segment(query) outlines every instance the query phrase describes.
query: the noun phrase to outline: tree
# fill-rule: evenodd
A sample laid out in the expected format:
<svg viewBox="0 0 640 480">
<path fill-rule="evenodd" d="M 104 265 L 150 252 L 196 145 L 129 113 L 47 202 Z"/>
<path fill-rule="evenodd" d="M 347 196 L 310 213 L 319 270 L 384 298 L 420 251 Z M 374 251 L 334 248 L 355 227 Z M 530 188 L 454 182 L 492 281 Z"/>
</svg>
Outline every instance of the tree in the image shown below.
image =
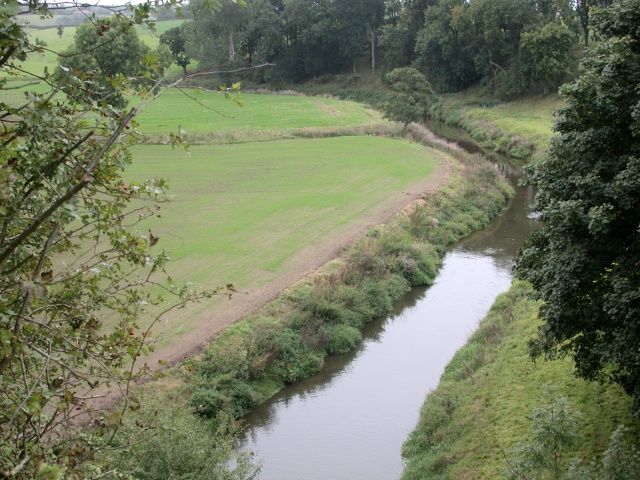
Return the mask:
<svg viewBox="0 0 640 480">
<path fill-rule="evenodd" d="M 576 0 L 576 10 L 578 14 L 582 30 L 585 47 L 589 45 L 590 16 L 591 7 L 606 7 L 612 4 L 613 0 Z"/>
<path fill-rule="evenodd" d="M 405 130 L 409 123 L 421 121 L 425 120 L 428 114 L 430 104 L 434 95 L 433 91 L 429 83 L 423 75 L 415 69 L 408 67 L 404 67 L 393 70 L 385 76 L 385 80 L 389 85 L 392 90 L 387 99 L 383 104 L 382 109 L 386 118 L 403 123 Z"/>
<path fill-rule="evenodd" d="M 560 88 L 565 104 L 557 113 L 556 136 L 552 141 L 547 158 L 530 169 L 529 180 L 538 188 L 536 208 L 542 215 L 542 225 L 521 250 L 517 264 L 518 275 L 532 283 L 543 302 L 540 313 L 544 323 L 531 347 L 533 356 L 568 354 L 574 359 L 578 376 L 590 379 L 610 379 L 618 383 L 633 397 L 635 413 L 640 413 L 640 352 L 638 348 L 640 329 L 640 89 L 640 0 L 621 0 L 609 8 L 597 11 L 593 19 L 595 29 L 604 41 L 584 57 L 577 80 Z"/>
<path fill-rule="evenodd" d="M 160 74 L 160 66 L 149 61 L 136 66 L 129 49 L 139 49 L 137 44 L 124 45 L 121 36 L 131 41 L 131 19 L 122 15 L 80 27 L 74 51 L 58 55 L 66 63 L 91 54 L 92 65 L 104 75 L 104 84 L 64 66 L 57 74 L 29 72 L 26 60 L 44 46 L 34 44 L 10 8 L 0 11 L 0 92 L 25 88 L 38 80 L 38 92 L 26 90 L 21 99 L 0 102 L 0 291 L 0 477 L 17 479 L 105 477 L 95 458 L 99 450 L 114 447 L 124 414 L 140 406 L 129 385 L 149 370 L 135 362 L 150 349 L 150 329 L 139 326 L 146 317 L 152 326 L 167 311 L 216 292 L 195 292 L 187 285 L 175 285 L 162 273 L 167 257 L 156 244 L 161 240 L 138 223 L 158 213 L 167 183 L 159 178 L 135 183 L 124 178 L 123 169 L 132 161 L 128 148 L 136 137 L 131 121 L 150 98 L 159 92 L 161 82 L 149 80 Z M 110 412 L 94 411 L 94 400 L 113 388 L 122 393 L 122 403 Z M 103 85 L 108 85 L 114 95 L 124 97 L 125 91 L 140 94 L 135 107 L 114 108 L 104 97 Z M 79 431 L 72 428 L 77 418 L 94 419 L 91 430 Z M 150 4 L 135 6 L 133 18 L 142 23 L 149 12 Z M 144 84 L 130 83 L 122 71 L 149 79 Z M 31 1 L 28 11 L 47 14 Z"/>
<path fill-rule="evenodd" d="M 185 76 L 187 73 L 187 67 L 191 62 L 191 58 L 187 53 L 185 47 L 186 40 L 184 26 L 180 26 L 169 29 L 160 36 L 160 42 L 168 46 L 171 52 L 173 59 L 183 70 Z"/>
<path fill-rule="evenodd" d="M 563 23 L 551 22 L 536 27 L 522 34 L 520 44 L 520 61 L 518 67 L 523 70 L 523 75 L 529 90 L 538 87 L 546 94 L 555 89 L 574 73 L 575 63 L 572 48 L 576 42 L 576 34 L 568 29 Z"/>
<path fill-rule="evenodd" d="M 191 57 L 197 59 L 201 67 L 232 63 L 236 62 L 238 50 L 244 39 L 244 31 L 246 26 L 248 11 L 244 4 L 231 0 L 220 0 L 219 5 L 212 5 L 209 0 L 195 0 L 189 3 L 189 8 L 194 20 L 189 24 L 186 50 Z"/>
<path fill-rule="evenodd" d="M 568 401 L 564 396 L 556 397 L 548 388 L 533 411 L 529 439 L 517 445 L 513 453 L 512 458 L 507 460 L 507 477 L 511 480 L 523 480 L 548 478 L 556 480 L 563 480 L 569 461 L 568 454 L 578 439 L 579 435 L 578 415 L 570 410 Z"/>
<path fill-rule="evenodd" d="M 468 11 L 467 3 L 462 0 L 441 0 L 435 5 L 429 6 L 425 13 L 425 25 L 418 33 L 415 44 L 416 59 L 415 64 L 438 89 L 445 91 L 460 90 L 478 82 L 481 76 L 476 69 L 474 60 L 478 46 L 478 42 L 475 38 L 477 34 Z"/>
<path fill-rule="evenodd" d="M 126 84 L 139 85 L 144 78 L 150 76 L 152 69 L 160 65 L 158 54 L 151 56 L 151 50 L 139 39 L 133 22 L 114 17 L 109 17 L 77 26 L 73 46 L 62 55 L 58 77 L 65 78 L 71 76 L 84 82 L 91 82 L 92 87 L 86 90 L 97 100 L 103 101 L 120 108 L 126 106 L 126 99 L 121 87 Z M 70 88 L 77 88 L 67 81 L 66 86 Z"/>
</svg>

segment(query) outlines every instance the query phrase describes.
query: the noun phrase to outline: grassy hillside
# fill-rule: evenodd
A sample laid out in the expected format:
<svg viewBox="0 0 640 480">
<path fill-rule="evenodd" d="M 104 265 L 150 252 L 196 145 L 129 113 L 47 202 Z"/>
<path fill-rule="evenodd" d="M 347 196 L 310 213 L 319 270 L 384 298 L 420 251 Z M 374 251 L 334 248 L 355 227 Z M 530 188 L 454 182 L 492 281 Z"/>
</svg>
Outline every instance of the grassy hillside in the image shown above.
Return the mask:
<svg viewBox="0 0 640 480">
<path fill-rule="evenodd" d="M 529 97 L 510 102 L 497 103 L 493 100 L 478 97 L 472 92 L 441 96 L 441 102 L 433 108 L 432 114 L 435 119 L 450 125 L 462 128 L 484 147 L 509 156 L 520 161 L 527 161 L 543 155 L 553 134 L 554 111 L 562 105 L 560 98 L 554 95 L 543 97 Z"/>
<path fill-rule="evenodd" d="M 532 362 L 527 351 L 527 340 L 533 337 L 540 322 L 537 316 L 537 303 L 530 299 L 531 288 L 526 284 L 516 281 L 509 292 L 498 297 L 490 312 L 465 347 L 459 350 L 446 369 L 436 390 L 430 393 L 422 409 L 419 424 L 405 445 L 403 454 L 408 462 L 402 480 L 427 479 L 506 479 L 506 460 L 516 443 L 527 438 L 531 422 L 530 415 L 546 385 L 552 388 L 556 394 L 567 397 L 571 407 L 581 413 L 581 430 L 584 436 L 577 444 L 567 459 L 578 456 L 588 461 L 596 459 L 606 447 L 611 434 L 619 424 L 638 427 L 629 414 L 629 398 L 616 386 L 606 386 L 578 379 L 573 374 L 573 363 L 568 359 Z"/>
<path fill-rule="evenodd" d="M 333 235 L 339 235 L 351 226 L 385 209 L 388 199 L 430 175 L 436 163 L 437 152 L 409 142 L 378 137 L 339 137 L 335 138 L 284 141 L 214 146 L 192 146 L 189 153 L 166 146 L 141 145 L 133 148 L 134 162 L 126 174 L 133 179 L 142 179 L 151 175 L 169 179 L 173 201 L 162 209 L 162 218 L 149 225 L 161 238 L 159 246 L 167 250 L 173 259 L 169 267 L 172 276 L 208 286 L 231 282 L 243 290 L 254 289 L 291 270 L 290 260 L 305 247 L 319 246 Z M 180 328 L 187 329 L 193 320 L 190 310 L 180 315 Z M 193 308 L 204 310 L 212 304 L 199 304 Z"/>
</svg>

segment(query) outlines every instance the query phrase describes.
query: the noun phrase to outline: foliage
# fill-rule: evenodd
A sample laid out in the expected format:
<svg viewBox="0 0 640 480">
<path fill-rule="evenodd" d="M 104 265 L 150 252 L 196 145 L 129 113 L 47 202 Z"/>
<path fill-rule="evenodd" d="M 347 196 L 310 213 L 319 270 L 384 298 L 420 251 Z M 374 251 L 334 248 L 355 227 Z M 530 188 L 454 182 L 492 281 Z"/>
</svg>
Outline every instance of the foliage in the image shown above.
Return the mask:
<svg viewBox="0 0 640 480">
<path fill-rule="evenodd" d="M 540 313 L 545 322 L 532 346 L 532 354 L 552 357 L 558 354 L 570 354 L 575 361 L 578 375 L 587 378 L 610 379 L 620 384 L 634 399 L 635 411 L 640 408 L 640 359 L 636 340 L 640 336 L 639 259 L 640 224 L 639 141 L 640 69 L 640 1 L 622 0 L 601 13 L 593 22 L 604 41 L 583 60 L 579 79 L 561 89 L 566 106 L 560 110 L 556 126 L 557 135 L 552 141 L 548 157 L 531 170 L 529 180 L 538 187 L 536 206 L 542 214 L 543 226 L 523 248 L 518 261 L 518 275 L 531 281 L 544 303 Z"/>
<path fill-rule="evenodd" d="M 545 2 L 524 2 L 520 0 L 479 0 L 472 2 L 464 2 L 460 0 L 440 0 L 427 7 L 424 25 L 416 37 L 416 66 L 441 90 L 459 90 L 481 82 L 504 97 L 519 95 L 540 88 L 548 90 L 557 87 L 570 72 L 573 59 L 572 47 L 575 43 L 577 26 L 571 2 L 567 0 L 556 0 Z"/>
<path fill-rule="evenodd" d="M 422 28 L 417 34 L 415 46 L 416 56 L 415 65 L 441 90 L 447 91 L 463 89 L 479 81 L 481 77 L 476 71 L 473 61 L 476 46 L 475 39 L 470 35 L 473 27 L 466 8 L 466 2 L 459 0 L 442 0 L 431 4 L 424 13 L 427 20 Z"/>
<path fill-rule="evenodd" d="M 185 75 L 187 74 L 187 67 L 192 61 L 191 57 L 187 54 L 185 46 L 186 41 L 184 24 L 180 26 L 172 28 L 163 33 L 160 37 L 160 42 L 168 46 L 174 61 L 182 68 Z"/>
<path fill-rule="evenodd" d="M 104 475 L 108 479 L 123 478 L 121 472 L 137 480 L 199 480 L 207 478 L 225 480 L 240 480 L 255 477 L 256 467 L 251 464 L 247 455 L 235 451 L 235 440 L 238 430 L 238 425 L 228 417 L 218 419 L 216 428 L 199 418 L 192 415 L 188 408 L 183 407 L 183 399 L 178 395 L 169 395 L 156 390 L 148 390 L 141 399 L 139 410 L 128 415 L 123 424 L 113 446 L 98 456 L 99 463 L 113 473 Z M 234 466 L 229 468 L 231 461 Z"/>
<path fill-rule="evenodd" d="M 541 398 L 532 413 L 529 439 L 519 444 L 515 449 L 511 457 L 507 459 L 507 477 L 511 480 L 539 478 L 550 478 L 558 480 L 563 479 L 563 473 L 567 467 L 567 452 L 574 446 L 579 429 L 578 416 L 570 410 L 568 400 L 548 389 Z"/>
<path fill-rule="evenodd" d="M 101 77 L 96 81 L 87 73 L 64 68 L 54 76 L 51 72 L 35 73 L 23 68 L 30 56 L 48 47 L 32 42 L 21 25 L 14 1 L 0 12 L 0 91 L 6 93 L 15 77 L 39 84 L 37 91 L 25 90 L 19 105 L 0 103 L 3 147 L 0 156 L 0 426 L 0 476 L 10 478 L 93 478 L 106 473 L 94 459 L 99 450 L 113 447 L 124 414 L 140 406 L 130 389 L 131 383 L 148 372 L 135 362 L 150 349 L 150 329 L 165 313 L 192 300 L 211 295 L 216 291 L 195 292 L 187 285 L 176 285 L 162 273 L 168 257 L 155 246 L 160 239 L 152 231 L 139 228 L 140 221 L 158 214 L 159 205 L 165 201 L 165 180 L 126 181 L 121 171 L 132 162 L 128 148 L 135 139 L 132 120 L 145 104 L 144 99 L 157 93 L 163 64 L 146 53 L 131 34 L 133 21 L 122 14 L 81 27 L 76 38 L 77 50 L 63 54 L 47 49 L 70 63 L 88 61 Z M 101 411 L 95 401 L 111 388 L 120 390 L 123 402 L 112 411 Z M 139 105 L 123 111 L 113 106 L 115 98 L 124 98 L 125 93 L 140 93 Z M 150 7 L 146 3 L 131 10 L 136 23 L 145 23 Z M 31 1 L 26 11 L 47 15 L 46 7 Z M 94 428 L 83 432 L 73 427 L 94 420 Z M 143 82 L 129 82 L 128 75 L 145 77 Z M 141 328 L 142 320 L 149 319 L 149 328 Z"/>
<path fill-rule="evenodd" d="M 403 123 L 405 127 L 412 122 L 424 121 L 428 114 L 430 104 L 433 100 L 434 94 L 429 83 L 421 73 L 413 68 L 405 67 L 393 70 L 385 76 L 385 80 L 390 86 L 392 93 L 388 95 L 387 99 L 382 106 L 385 117 Z"/>
<path fill-rule="evenodd" d="M 134 22 L 115 17 L 108 17 L 92 23 L 81 24 L 76 30 L 74 44 L 71 49 L 61 55 L 61 60 L 57 78 L 63 78 L 67 85 L 64 91 L 73 98 L 72 91 L 78 88 L 84 88 L 84 95 L 120 108 L 126 107 L 126 86 L 139 87 L 145 82 L 162 73 L 168 64 L 161 50 L 154 53 L 139 39 Z"/>
<path fill-rule="evenodd" d="M 520 67 L 523 71 L 524 77 L 532 86 L 537 86 L 546 94 L 569 78 L 574 71 L 574 59 L 572 53 L 572 48 L 575 43 L 575 33 L 571 31 L 561 23 L 551 22 L 537 27 L 521 35 Z"/>
</svg>

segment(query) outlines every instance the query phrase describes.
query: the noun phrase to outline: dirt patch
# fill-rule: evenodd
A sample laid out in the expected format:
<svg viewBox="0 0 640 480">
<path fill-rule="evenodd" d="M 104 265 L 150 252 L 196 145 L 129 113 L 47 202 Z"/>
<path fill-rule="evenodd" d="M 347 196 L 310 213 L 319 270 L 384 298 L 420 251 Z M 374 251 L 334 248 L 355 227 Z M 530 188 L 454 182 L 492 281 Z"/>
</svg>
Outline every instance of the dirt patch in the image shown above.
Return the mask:
<svg viewBox="0 0 640 480">
<path fill-rule="evenodd" d="M 344 113 L 339 111 L 332 106 L 327 104 L 319 103 L 317 106 L 322 112 L 330 116 L 338 117 L 340 116 L 344 116 Z"/>
</svg>

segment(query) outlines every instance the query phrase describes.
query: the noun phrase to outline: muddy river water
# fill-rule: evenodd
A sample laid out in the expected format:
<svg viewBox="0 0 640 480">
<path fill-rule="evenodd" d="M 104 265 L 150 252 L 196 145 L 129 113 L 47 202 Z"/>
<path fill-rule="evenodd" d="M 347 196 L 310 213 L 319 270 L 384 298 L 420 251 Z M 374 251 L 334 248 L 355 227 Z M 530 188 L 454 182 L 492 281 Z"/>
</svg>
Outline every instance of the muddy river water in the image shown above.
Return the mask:
<svg viewBox="0 0 640 480">
<path fill-rule="evenodd" d="M 413 290 L 400 301 L 391 315 L 371 323 L 365 332 L 364 341 L 358 349 L 348 354 L 330 357 L 319 374 L 285 389 L 245 418 L 247 427 L 240 440 L 240 448 L 253 451 L 257 462 L 262 464 L 259 480 L 392 480 L 400 478 L 403 466 L 400 447 L 415 427 L 426 393 L 436 387 L 447 363 L 468 338 L 488 311 L 498 294 L 507 290 L 511 281 L 514 255 L 536 224 L 529 210 L 534 195 L 530 189 L 519 187 L 507 209 L 486 228 L 468 237 L 451 248 L 433 286 Z M 515 183 L 518 175 L 503 163 L 502 170 Z"/>
</svg>

